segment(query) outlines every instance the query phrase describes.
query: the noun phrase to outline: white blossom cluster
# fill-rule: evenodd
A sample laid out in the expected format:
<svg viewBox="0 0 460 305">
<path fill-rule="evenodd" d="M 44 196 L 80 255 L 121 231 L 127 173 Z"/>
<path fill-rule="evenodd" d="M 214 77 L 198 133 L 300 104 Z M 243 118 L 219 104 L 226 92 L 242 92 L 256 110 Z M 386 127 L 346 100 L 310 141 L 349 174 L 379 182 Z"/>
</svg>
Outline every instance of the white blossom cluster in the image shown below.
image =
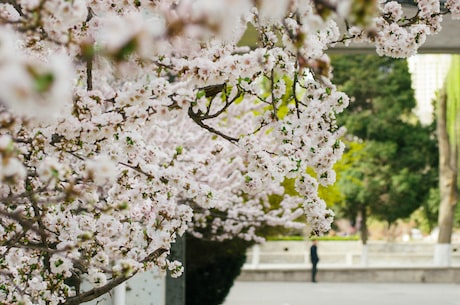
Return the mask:
<svg viewBox="0 0 460 305">
<path fill-rule="evenodd" d="M 262 241 L 257 231 L 264 226 L 302 227 L 301 218 L 305 219 L 312 234 L 321 234 L 330 230 L 333 214 L 318 195 L 318 184 L 329 185 L 335 182 L 334 164 L 345 149 L 340 140 L 345 131 L 335 124 L 335 115 L 348 106 L 348 97 L 335 89 L 326 50 L 341 42 L 364 41 L 375 44 L 378 53 L 398 57 L 413 54 L 428 35 L 439 31 L 442 13 L 439 1 L 418 0 L 419 14 L 408 21 L 398 3 L 373 1 L 273 0 L 73 0 L 19 0 L 0 2 L 0 304 L 80 304 L 105 293 L 137 272 L 157 267 L 178 276 L 183 270 L 180 262 L 168 260 L 169 249 L 176 238 L 187 231 L 196 236 L 221 240 L 237 237 L 250 241 Z M 246 46 L 241 39 L 249 26 L 258 32 L 257 43 Z M 346 18 L 350 26 L 346 33 L 341 33 L 335 19 Z M 445 7 L 458 17 L 459 1 L 447 1 Z M 90 284 L 88 290 L 80 290 L 82 281 Z M 293 189 L 285 190 L 286 181 L 292 181 Z M 274 195 L 281 198 L 277 204 L 270 202 Z"/>
</svg>

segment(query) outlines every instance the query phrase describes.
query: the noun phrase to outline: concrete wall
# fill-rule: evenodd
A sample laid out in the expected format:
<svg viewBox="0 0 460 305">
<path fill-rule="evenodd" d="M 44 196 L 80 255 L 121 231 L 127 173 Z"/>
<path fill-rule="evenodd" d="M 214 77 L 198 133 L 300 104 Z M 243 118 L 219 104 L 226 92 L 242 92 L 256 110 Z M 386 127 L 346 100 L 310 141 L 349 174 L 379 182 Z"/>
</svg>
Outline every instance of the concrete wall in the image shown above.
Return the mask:
<svg viewBox="0 0 460 305">
<path fill-rule="evenodd" d="M 376 267 L 393 266 L 397 267 L 400 266 L 409 267 L 432 266 L 435 243 L 418 242 L 397 243 L 375 242 L 368 243 L 368 255 L 367 266 Z M 310 242 L 296 241 L 271 241 L 264 244 L 255 246 L 247 252 L 247 266 L 253 266 L 268 264 L 302 264 L 309 265 L 309 252 Z M 357 266 L 361 265 L 361 256 L 363 247 L 360 241 L 321 241 L 318 245 L 318 252 L 323 266 Z M 452 266 L 456 266 L 460 267 L 460 244 L 452 244 Z"/>
<path fill-rule="evenodd" d="M 452 268 L 438 268 L 433 266 L 433 258 L 435 243 L 417 242 L 400 243 L 370 242 L 368 246 L 368 260 L 364 266 L 361 260 L 361 255 L 363 247 L 360 241 L 339 242 L 333 241 L 321 241 L 318 245 L 318 251 L 320 258 L 318 280 L 326 282 L 396 282 L 419 283 L 460 283 L 460 244 L 452 244 Z M 310 242 L 294 241 L 271 241 L 264 244 L 256 246 L 248 251 L 248 259 L 238 280 L 245 281 L 310 281 L 310 269 L 309 252 Z"/>
</svg>

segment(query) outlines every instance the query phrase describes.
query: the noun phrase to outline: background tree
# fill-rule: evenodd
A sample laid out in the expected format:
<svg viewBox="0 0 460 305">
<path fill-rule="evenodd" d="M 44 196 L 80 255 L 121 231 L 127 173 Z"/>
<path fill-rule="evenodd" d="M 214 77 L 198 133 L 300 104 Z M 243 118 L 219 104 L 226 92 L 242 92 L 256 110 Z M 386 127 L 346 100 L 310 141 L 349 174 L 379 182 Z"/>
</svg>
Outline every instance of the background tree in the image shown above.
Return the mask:
<svg viewBox="0 0 460 305">
<path fill-rule="evenodd" d="M 437 114 L 437 127 L 439 146 L 439 178 L 440 204 L 438 220 L 439 229 L 438 242 L 436 247 L 434 260 L 436 265 L 450 265 L 451 247 L 451 237 L 454 224 L 455 210 L 458 203 L 459 177 L 458 178 L 459 164 L 459 157 L 460 151 L 459 146 L 460 124 L 460 93 L 459 89 L 460 79 L 460 58 L 453 55 L 450 69 L 447 75 L 445 85 L 439 96 Z"/>
<path fill-rule="evenodd" d="M 346 111 L 338 116 L 338 121 L 347 127 L 347 149 L 343 161 L 350 163 L 338 182 L 345 196 L 345 203 L 341 211 L 353 219 L 359 215 L 362 219 L 361 224 L 362 242 L 366 244 L 368 236 L 368 231 L 366 223 L 368 216 L 387 221 L 390 225 L 398 219 L 407 217 L 416 209 L 427 202 L 430 190 L 436 186 L 436 144 L 431 126 L 426 127 L 422 126 L 412 112 L 415 102 L 410 76 L 406 61 L 367 55 L 353 55 L 349 56 L 336 56 L 332 58 L 334 69 L 334 81 L 354 100 Z"/>
</svg>

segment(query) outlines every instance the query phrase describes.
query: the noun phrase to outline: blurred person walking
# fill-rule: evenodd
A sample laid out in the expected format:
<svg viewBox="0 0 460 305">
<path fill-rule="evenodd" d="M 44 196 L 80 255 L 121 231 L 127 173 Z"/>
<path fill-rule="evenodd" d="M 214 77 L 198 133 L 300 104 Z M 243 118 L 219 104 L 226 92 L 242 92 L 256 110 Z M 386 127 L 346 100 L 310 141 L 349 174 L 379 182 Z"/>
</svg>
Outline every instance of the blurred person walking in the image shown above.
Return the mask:
<svg viewBox="0 0 460 305">
<path fill-rule="evenodd" d="M 312 244 L 310 248 L 310 260 L 312 264 L 311 275 L 311 281 L 314 283 L 316 283 L 317 267 L 317 265 L 319 261 L 319 257 L 317 251 L 317 240 L 312 240 Z"/>
</svg>

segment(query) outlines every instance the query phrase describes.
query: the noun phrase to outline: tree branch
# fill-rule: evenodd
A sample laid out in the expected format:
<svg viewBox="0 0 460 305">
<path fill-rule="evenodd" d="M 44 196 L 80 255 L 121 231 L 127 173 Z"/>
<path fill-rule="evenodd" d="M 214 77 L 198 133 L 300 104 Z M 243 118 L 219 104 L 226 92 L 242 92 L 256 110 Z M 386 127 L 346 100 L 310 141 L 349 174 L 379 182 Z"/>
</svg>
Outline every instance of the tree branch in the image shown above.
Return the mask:
<svg viewBox="0 0 460 305">
<path fill-rule="evenodd" d="M 113 279 L 105 285 L 101 287 L 95 288 L 68 299 L 62 305 L 78 305 L 82 303 L 88 302 L 97 298 L 107 293 L 114 288 L 124 282 L 128 280 L 137 274 L 138 270 L 128 275 L 122 275 Z M 159 258 L 163 253 L 167 252 L 167 250 L 163 248 L 159 248 L 153 252 L 141 262 L 143 263 L 153 261 Z"/>
<path fill-rule="evenodd" d="M 188 110 L 188 114 L 189 116 L 196 124 L 212 133 L 213 133 L 227 140 L 232 143 L 237 143 L 238 139 L 227 135 L 204 123 L 202 118 L 196 113 L 192 111 L 192 106 L 190 106 Z"/>
</svg>

